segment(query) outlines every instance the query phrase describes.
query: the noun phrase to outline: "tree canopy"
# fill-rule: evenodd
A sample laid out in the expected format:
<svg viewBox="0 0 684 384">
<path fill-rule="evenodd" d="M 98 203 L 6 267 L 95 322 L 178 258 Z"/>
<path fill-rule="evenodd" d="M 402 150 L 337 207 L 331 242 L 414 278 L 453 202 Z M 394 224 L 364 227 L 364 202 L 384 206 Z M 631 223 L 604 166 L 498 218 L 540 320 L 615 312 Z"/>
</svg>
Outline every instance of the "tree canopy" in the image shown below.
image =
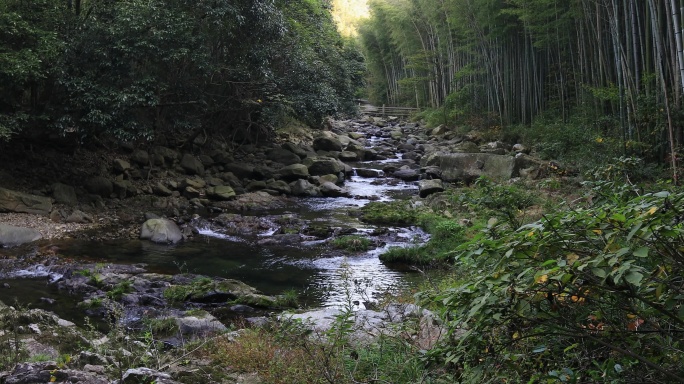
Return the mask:
<svg viewBox="0 0 684 384">
<path fill-rule="evenodd" d="M 189 135 L 198 130 L 237 134 L 244 137 L 270 132 L 290 116 L 316 126 L 325 116 L 348 112 L 353 109 L 352 97 L 362 80 L 363 59 L 353 46 L 344 42 L 333 23 L 328 0 L 312 0 L 294 2 L 282 0 L 192 1 L 185 0 L 63 1 L 38 0 L 31 2 L 8 0 L 0 4 L 0 136 L 7 138 L 14 134 L 31 131 L 75 134 L 81 139 L 105 133 L 124 139 L 148 138 L 170 134 Z"/>
</svg>

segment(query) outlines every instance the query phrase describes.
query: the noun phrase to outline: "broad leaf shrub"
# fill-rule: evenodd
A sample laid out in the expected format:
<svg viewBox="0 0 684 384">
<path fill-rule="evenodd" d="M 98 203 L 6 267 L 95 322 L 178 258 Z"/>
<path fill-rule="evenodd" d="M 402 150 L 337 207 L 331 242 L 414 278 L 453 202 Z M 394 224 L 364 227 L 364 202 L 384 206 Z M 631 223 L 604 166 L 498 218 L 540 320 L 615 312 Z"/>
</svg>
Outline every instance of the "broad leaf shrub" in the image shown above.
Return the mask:
<svg viewBox="0 0 684 384">
<path fill-rule="evenodd" d="M 680 382 L 684 380 L 684 237 L 684 192 L 662 192 L 637 195 L 630 187 L 625 194 L 610 182 L 604 186 L 622 198 L 605 199 L 591 207 L 548 214 L 538 221 L 512 230 L 493 222 L 473 238 L 456 249 L 456 268 L 472 276 L 461 284 L 437 293 L 424 292 L 418 295 L 423 302 L 439 309 L 451 333 L 439 347 L 432 350 L 425 358 L 445 364 L 464 382 L 579 382 Z"/>
</svg>

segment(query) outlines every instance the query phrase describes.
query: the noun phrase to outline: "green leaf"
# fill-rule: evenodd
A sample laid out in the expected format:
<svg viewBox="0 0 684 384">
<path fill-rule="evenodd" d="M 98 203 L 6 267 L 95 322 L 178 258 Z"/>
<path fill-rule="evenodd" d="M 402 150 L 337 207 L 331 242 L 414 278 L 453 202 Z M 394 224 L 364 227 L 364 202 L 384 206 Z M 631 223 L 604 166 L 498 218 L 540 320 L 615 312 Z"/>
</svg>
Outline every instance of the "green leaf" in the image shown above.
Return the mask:
<svg viewBox="0 0 684 384">
<path fill-rule="evenodd" d="M 641 247 L 633 252 L 633 255 L 636 257 L 641 257 L 643 258 L 648 257 L 648 253 L 649 251 L 648 247 Z"/>
<path fill-rule="evenodd" d="M 592 268 L 591 270 L 593 274 L 600 278 L 605 278 L 607 275 L 606 271 L 600 268 Z"/>
<path fill-rule="evenodd" d="M 639 272 L 633 271 L 631 271 L 624 275 L 625 280 L 631 284 L 637 286 L 639 286 L 644 276 Z"/>
<path fill-rule="evenodd" d="M 626 219 L 625 215 L 618 213 L 616 213 L 611 216 L 611 219 L 620 222 L 625 222 L 626 220 Z"/>
</svg>

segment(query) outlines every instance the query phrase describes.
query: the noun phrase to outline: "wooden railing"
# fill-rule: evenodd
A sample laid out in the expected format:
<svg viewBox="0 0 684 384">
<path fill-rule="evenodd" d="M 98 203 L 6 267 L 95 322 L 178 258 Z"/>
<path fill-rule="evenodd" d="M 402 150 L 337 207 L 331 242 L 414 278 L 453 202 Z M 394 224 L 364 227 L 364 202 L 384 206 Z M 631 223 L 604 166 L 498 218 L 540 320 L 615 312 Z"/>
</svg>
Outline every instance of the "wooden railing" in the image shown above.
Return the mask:
<svg viewBox="0 0 684 384">
<path fill-rule="evenodd" d="M 407 117 L 419 112 L 418 108 L 388 106 L 384 105 L 380 106 L 376 106 L 366 103 L 359 103 L 359 109 L 361 114 L 373 116 L 380 116 L 385 117 L 390 116 L 403 117 Z"/>
</svg>

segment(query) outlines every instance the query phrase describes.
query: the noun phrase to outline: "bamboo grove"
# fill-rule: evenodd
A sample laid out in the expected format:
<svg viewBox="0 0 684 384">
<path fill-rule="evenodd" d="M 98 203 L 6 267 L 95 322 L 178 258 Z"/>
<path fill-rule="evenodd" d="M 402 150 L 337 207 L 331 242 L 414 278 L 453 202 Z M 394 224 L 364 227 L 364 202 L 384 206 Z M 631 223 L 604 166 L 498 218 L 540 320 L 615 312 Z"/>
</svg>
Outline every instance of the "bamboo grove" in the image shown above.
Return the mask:
<svg viewBox="0 0 684 384">
<path fill-rule="evenodd" d="M 431 108 L 445 107 L 467 114 L 493 113 L 498 124 L 528 124 L 539 116 L 552 115 L 565 121 L 578 114 L 611 124 L 597 125 L 597 129 L 611 129 L 626 150 L 647 150 L 675 166 L 677 149 L 684 139 L 681 108 L 684 89 L 684 59 L 682 37 L 683 0 L 373 0 L 369 3 L 372 17 L 361 27 L 360 34 L 371 74 L 370 81 L 372 99 L 377 102 Z"/>
</svg>

